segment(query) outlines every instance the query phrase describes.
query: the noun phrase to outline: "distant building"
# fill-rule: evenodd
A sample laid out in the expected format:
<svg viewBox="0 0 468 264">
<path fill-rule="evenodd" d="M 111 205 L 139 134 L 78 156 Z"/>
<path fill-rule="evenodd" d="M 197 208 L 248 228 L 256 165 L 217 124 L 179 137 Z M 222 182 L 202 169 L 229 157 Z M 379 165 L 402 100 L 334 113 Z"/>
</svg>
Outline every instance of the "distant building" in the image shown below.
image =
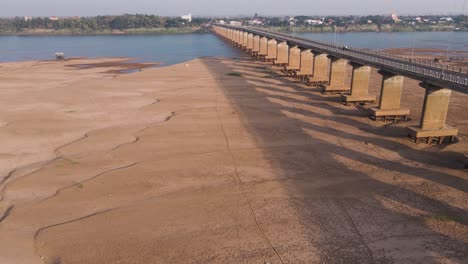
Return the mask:
<svg viewBox="0 0 468 264">
<path fill-rule="evenodd" d="M 191 14 L 181 16 L 181 18 L 188 21 L 188 22 L 192 22 L 192 14 L 190 13 Z"/>
<path fill-rule="evenodd" d="M 325 23 L 321 20 L 312 19 L 308 19 L 304 21 L 306 22 L 305 23 L 309 24 L 310 25 L 321 25 Z"/>
<path fill-rule="evenodd" d="M 219 24 L 225 24 L 227 23 L 223 20 L 221 20 L 220 19 Z"/>
<path fill-rule="evenodd" d="M 31 21 L 32 19 L 32 17 L 28 16 L 24 16 L 24 21 Z"/>
<path fill-rule="evenodd" d="M 289 25 L 291 26 L 295 26 L 296 24 L 296 19 L 294 17 L 290 17 L 292 18 L 289 18 Z"/>
<path fill-rule="evenodd" d="M 241 22 L 237 21 L 230 21 L 230 25 L 235 26 L 240 26 L 243 24 Z"/>
<path fill-rule="evenodd" d="M 439 19 L 439 23 L 449 23 L 453 22 L 453 19 L 450 17 L 442 17 Z"/>
<path fill-rule="evenodd" d="M 398 15 L 396 14 L 392 14 L 391 17 L 394 22 L 400 22 L 401 21 Z"/>
<path fill-rule="evenodd" d="M 249 25 L 254 26 L 259 26 L 263 25 L 263 21 L 259 19 L 252 19 L 254 20 L 249 20 L 248 23 Z"/>
<path fill-rule="evenodd" d="M 59 20 L 59 18 L 55 16 L 51 16 L 53 17 L 49 17 L 50 20 L 55 21 Z"/>
</svg>

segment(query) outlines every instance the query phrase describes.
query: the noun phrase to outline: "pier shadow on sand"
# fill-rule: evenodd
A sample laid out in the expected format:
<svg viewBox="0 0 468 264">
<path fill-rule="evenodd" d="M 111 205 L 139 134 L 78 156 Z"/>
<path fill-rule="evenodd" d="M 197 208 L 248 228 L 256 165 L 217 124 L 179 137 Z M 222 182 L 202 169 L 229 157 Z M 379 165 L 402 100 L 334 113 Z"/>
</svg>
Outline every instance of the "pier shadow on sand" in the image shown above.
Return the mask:
<svg viewBox="0 0 468 264">
<path fill-rule="evenodd" d="M 360 109 L 341 107 L 338 98 L 321 96 L 316 89 L 309 89 L 279 75 L 266 78 L 266 65 L 244 57 L 239 60 L 230 60 L 211 58 L 203 59 L 204 65 L 213 72 L 239 72 L 242 76 L 216 76 L 222 91 L 239 114 L 244 126 L 253 137 L 276 173 L 273 179 L 256 179 L 254 175 L 241 174 L 241 178 L 261 222 L 270 223 L 262 227 L 278 254 L 281 262 L 288 263 L 318 262 L 323 263 L 437 263 L 448 261 L 459 263 L 468 258 L 466 239 L 468 213 L 464 207 L 448 201 L 460 195 L 465 196 L 468 189 L 465 172 L 460 170 L 462 165 L 457 159 L 463 154 L 456 152 L 443 152 L 413 147 L 409 141 L 400 137 L 404 130 L 399 126 L 376 126 L 371 123 Z M 279 183 L 288 193 L 288 198 L 263 198 L 255 192 L 272 181 Z M 301 223 L 301 227 L 291 225 L 291 229 L 302 229 L 302 238 L 286 236 L 274 226 L 285 225 L 292 218 Z M 241 167 L 244 159 L 239 151 L 232 149 Z"/>
</svg>

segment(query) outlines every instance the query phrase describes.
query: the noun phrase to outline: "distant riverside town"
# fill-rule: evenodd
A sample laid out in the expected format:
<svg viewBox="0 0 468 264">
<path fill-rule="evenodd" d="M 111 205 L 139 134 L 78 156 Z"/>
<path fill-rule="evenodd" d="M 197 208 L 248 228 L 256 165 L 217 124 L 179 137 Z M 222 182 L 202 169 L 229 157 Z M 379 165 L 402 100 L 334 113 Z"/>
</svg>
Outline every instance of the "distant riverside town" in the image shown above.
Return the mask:
<svg viewBox="0 0 468 264">
<path fill-rule="evenodd" d="M 177 17 L 166 17 L 154 15 L 136 14 L 127 14 L 116 16 L 76 17 L 60 17 L 56 16 L 46 17 L 33 17 L 29 16 L 10 18 L 0 18 L 0 34 L 82 34 L 99 34 L 104 33 L 115 34 L 138 33 L 185 33 L 203 31 L 206 25 L 213 23 L 267 27 L 272 27 L 279 31 L 288 32 L 377 32 L 381 31 L 388 32 L 394 31 L 398 32 L 411 31 L 468 31 L 468 16 L 463 15 L 447 16 L 437 15 L 415 16 L 401 16 L 397 14 L 360 16 L 321 16 L 269 17 L 256 14 L 252 17 L 194 17 L 190 14 Z"/>
</svg>

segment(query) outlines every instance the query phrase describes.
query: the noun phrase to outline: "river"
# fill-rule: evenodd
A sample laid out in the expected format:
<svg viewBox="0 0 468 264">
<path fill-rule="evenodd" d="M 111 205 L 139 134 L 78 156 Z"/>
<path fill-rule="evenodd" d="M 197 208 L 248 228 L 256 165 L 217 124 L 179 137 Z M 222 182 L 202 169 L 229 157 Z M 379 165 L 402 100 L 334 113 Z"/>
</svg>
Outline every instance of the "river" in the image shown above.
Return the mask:
<svg viewBox="0 0 468 264">
<path fill-rule="evenodd" d="M 179 35 L 126 35 L 70 36 L 0 36 L 0 62 L 13 61 L 40 60 L 54 59 L 54 52 L 64 52 L 67 57 L 128 57 L 147 62 L 159 62 L 163 65 L 170 65 L 200 57 L 211 56 L 234 57 L 238 55 L 238 51 L 228 45 L 212 34 L 183 34 Z M 406 32 L 404 33 L 305 33 L 295 35 L 309 38 L 333 42 L 348 46 L 381 50 L 393 48 L 409 48 L 413 47 L 438 49 L 452 51 L 457 50 L 468 51 L 468 32 Z"/>
</svg>

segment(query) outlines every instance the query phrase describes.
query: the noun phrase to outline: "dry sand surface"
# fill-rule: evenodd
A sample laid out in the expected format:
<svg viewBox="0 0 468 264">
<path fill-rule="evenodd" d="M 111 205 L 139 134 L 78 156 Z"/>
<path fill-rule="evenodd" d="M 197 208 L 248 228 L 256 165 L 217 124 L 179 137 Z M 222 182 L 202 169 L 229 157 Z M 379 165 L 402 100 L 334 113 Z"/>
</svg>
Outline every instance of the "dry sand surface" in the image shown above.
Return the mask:
<svg viewBox="0 0 468 264">
<path fill-rule="evenodd" d="M 238 59 L 205 58 L 163 68 L 148 68 L 133 74 L 118 74 L 120 59 L 81 59 L 66 61 L 2 63 L 0 69 L 0 264 L 121 263 L 329 263 L 466 263 L 468 256 L 467 171 L 463 170 L 464 154 L 468 152 L 468 95 L 453 93 L 448 123 L 461 129 L 457 144 L 439 146 L 417 145 L 406 138 L 405 125 L 418 123 L 424 91 L 413 80 L 406 81 L 403 105 L 412 109 L 412 121 L 405 124 L 384 124 L 368 120 L 366 109 L 342 106 L 337 96 L 326 96 L 293 80 L 270 72 L 267 65 L 242 57 Z M 380 78 L 374 71 L 371 93 L 378 94 Z M 228 76 L 228 72 L 240 72 L 242 77 Z M 77 67 L 97 63 L 101 67 Z"/>
</svg>

